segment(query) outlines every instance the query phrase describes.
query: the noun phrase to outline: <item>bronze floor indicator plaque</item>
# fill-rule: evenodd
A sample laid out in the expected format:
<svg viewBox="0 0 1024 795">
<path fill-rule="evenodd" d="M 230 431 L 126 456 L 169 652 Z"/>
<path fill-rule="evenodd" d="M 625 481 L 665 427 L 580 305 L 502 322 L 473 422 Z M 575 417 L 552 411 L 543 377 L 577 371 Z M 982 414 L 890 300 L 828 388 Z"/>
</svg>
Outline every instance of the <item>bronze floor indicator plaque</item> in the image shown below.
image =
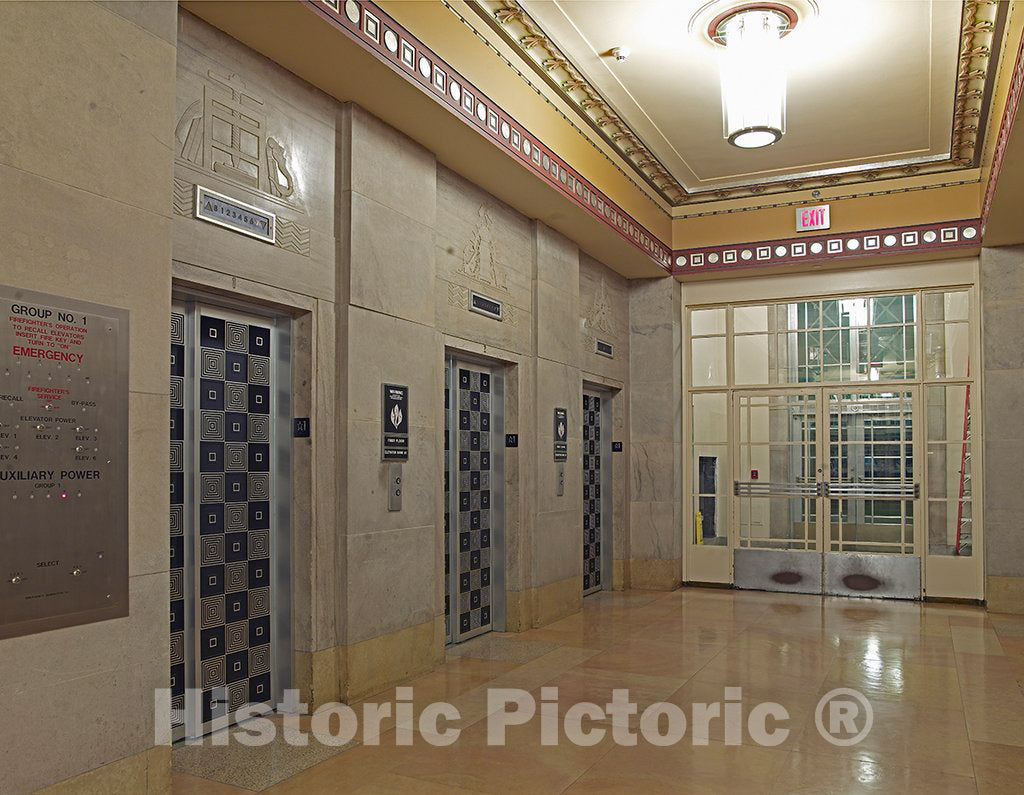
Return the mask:
<svg viewBox="0 0 1024 795">
<path fill-rule="evenodd" d="M 128 615 L 127 418 L 128 390 L 128 313 L 124 310 L 0 286 L 0 639 Z"/>
</svg>

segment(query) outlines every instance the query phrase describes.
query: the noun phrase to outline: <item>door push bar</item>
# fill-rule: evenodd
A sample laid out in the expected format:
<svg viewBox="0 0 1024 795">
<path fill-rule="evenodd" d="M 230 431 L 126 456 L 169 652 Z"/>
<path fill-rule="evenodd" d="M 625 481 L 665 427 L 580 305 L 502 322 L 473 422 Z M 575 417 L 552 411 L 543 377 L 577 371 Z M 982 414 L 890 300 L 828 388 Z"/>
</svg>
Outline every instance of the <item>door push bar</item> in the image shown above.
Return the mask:
<svg viewBox="0 0 1024 795">
<path fill-rule="evenodd" d="M 777 483 L 754 481 L 734 481 L 733 492 L 735 496 L 780 497 L 821 497 L 875 499 L 920 499 L 920 487 L 918 483 L 849 483 L 833 484 L 817 482 L 809 483 Z"/>
</svg>

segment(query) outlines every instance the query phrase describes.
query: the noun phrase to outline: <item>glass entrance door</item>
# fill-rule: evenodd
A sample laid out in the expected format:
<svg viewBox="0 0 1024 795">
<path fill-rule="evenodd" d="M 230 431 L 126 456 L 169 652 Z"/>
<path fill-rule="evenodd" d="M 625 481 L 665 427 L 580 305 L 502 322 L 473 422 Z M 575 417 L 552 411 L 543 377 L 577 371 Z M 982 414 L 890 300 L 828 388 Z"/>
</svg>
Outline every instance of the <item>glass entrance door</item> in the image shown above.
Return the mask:
<svg viewBox="0 0 1024 795">
<path fill-rule="evenodd" d="M 914 430 L 916 395 L 913 389 L 819 388 L 735 394 L 736 466 L 734 485 L 736 536 L 734 575 L 738 587 L 797 592 L 920 598 L 921 570 L 915 503 L 919 496 Z"/>
</svg>

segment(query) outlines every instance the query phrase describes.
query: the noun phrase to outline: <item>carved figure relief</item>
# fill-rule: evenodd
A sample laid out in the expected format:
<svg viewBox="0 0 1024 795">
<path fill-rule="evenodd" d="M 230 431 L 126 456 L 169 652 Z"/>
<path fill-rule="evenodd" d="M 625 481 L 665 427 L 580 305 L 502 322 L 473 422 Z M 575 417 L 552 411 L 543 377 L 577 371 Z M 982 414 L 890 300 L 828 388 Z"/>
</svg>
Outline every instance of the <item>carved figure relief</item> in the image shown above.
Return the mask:
<svg viewBox="0 0 1024 795">
<path fill-rule="evenodd" d="M 592 331 L 600 331 L 607 335 L 614 335 L 615 333 L 612 304 L 608 292 L 606 280 L 602 276 L 589 312 L 585 322 L 586 327 Z"/>
<path fill-rule="evenodd" d="M 264 100 L 247 88 L 237 75 L 221 75 L 210 69 L 203 90 L 203 98 L 190 104 L 180 117 L 175 130 L 175 138 L 179 145 L 178 158 L 244 187 L 266 193 L 296 207 L 295 181 L 288 165 L 286 147 L 277 139 L 268 135 Z"/>
<path fill-rule="evenodd" d="M 493 220 L 488 206 L 481 206 L 478 212 L 478 222 L 469 240 L 464 247 L 461 264 L 457 272 L 507 293 L 507 277 L 499 265 L 495 247 L 493 231 Z"/>
</svg>

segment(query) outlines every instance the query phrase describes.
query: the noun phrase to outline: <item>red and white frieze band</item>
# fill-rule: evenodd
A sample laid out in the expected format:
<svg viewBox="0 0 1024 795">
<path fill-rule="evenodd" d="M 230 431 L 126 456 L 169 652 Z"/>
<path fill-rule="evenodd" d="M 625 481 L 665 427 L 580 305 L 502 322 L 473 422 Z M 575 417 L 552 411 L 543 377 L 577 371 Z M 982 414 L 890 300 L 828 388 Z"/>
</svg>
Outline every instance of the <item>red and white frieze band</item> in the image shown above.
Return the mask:
<svg viewBox="0 0 1024 795">
<path fill-rule="evenodd" d="M 671 270 L 671 250 L 588 181 L 441 58 L 370 0 L 304 0 L 308 5 L 334 24 L 362 47 L 508 154 L 514 157 L 519 163 L 595 217 L 666 270 Z"/>
<path fill-rule="evenodd" d="M 730 244 L 676 251 L 673 256 L 673 273 L 682 274 L 798 264 L 848 258 L 893 255 L 942 250 L 980 247 L 980 218 L 877 230 L 797 237 L 754 243 Z"/>
</svg>

